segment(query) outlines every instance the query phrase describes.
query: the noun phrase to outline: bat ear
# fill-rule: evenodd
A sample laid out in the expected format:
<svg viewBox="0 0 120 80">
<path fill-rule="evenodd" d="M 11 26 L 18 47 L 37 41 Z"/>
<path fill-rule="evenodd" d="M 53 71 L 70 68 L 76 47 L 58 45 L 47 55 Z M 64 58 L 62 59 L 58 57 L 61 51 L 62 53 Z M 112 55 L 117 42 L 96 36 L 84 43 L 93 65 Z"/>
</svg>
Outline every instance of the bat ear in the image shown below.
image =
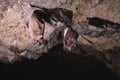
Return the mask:
<svg viewBox="0 0 120 80">
<path fill-rule="evenodd" d="M 26 23 L 27 28 L 29 28 L 29 22 Z"/>
</svg>

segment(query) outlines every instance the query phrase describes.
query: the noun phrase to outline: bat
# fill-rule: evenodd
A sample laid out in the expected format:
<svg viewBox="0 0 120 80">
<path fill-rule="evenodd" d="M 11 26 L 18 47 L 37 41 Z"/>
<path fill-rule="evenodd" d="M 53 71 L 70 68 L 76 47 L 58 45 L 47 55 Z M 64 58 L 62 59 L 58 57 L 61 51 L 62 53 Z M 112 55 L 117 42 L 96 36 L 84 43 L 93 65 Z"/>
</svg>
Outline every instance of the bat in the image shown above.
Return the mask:
<svg viewBox="0 0 120 80">
<path fill-rule="evenodd" d="M 71 51 L 74 46 L 75 48 L 77 39 L 78 35 L 77 32 L 74 31 L 71 27 L 67 27 L 64 31 L 63 38 L 63 48 L 64 50 Z"/>
<path fill-rule="evenodd" d="M 34 11 L 29 21 L 28 25 L 30 32 L 31 37 L 33 40 L 38 42 L 42 40 L 43 38 L 45 26 L 44 22 L 40 16 L 39 17 L 38 13 L 35 12 L 37 11 Z"/>
</svg>

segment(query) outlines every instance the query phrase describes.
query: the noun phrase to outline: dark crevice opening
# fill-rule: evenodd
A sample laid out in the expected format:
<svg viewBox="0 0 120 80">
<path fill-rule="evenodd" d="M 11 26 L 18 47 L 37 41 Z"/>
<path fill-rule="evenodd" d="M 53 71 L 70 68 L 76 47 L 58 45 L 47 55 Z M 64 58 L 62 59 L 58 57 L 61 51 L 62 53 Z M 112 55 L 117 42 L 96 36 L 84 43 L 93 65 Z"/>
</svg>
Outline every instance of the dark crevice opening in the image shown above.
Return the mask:
<svg viewBox="0 0 120 80">
<path fill-rule="evenodd" d="M 111 70 L 105 66 L 105 64 L 101 61 L 95 57 L 91 56 L 84 57 L 70 52 L 65 52 L 63 49 L 63 45 L 61 44 L 59 44 L 57 45 L 48 51 L 48 53 L 42 56 L 37 60 L 29 60 L 25 59 L 21 61 L 18 61 L 12 64 L 4 64 L 0 63 L 0 73 L 1 77 L 5 76 L 9 76 L 13 78 L 14 76 L 19 78 L 20 79 L 24 79 L 22 78 L 29 79 L 40 79 L 42 78 L 47 79 L 45 78 L 54 79 L 64 79 L 62 78 L 69 79 L 74 79 L 91 80 L 116 80 L 119 78 L 114 74 L 113 74 Z"/>
<path fill-rule="evenodd" d="M 107 20 L 97 17 L 89 18 L 88 16 L 87 20 L 88 18 L 88 23 L 91 25 L 95 26 L 99 28 L 105 28 L 106 27 L 118 30 L 119 28 L 120 30 L 120 23 L 117 23 Z"/>
<path fill-rule="evenodd" d="M 46 22 L 50 24 L 52 24 L 51 20 L 53 20 L 57 22 L 58 21 L 60 21 L 66 24 L 71 24 L 72 22 L 73 12 L 70 10 L 65 9 L 61 8 L 51 8 L 53 9 L 42 8 L 38 7 L 39 9 L 41 10 L 35 10 L 34 12 L 37 16 L 38 18 L 42 19 Z M 37 7 L 37 6 L 31 6 L 33 7 Z"/>
</svg>

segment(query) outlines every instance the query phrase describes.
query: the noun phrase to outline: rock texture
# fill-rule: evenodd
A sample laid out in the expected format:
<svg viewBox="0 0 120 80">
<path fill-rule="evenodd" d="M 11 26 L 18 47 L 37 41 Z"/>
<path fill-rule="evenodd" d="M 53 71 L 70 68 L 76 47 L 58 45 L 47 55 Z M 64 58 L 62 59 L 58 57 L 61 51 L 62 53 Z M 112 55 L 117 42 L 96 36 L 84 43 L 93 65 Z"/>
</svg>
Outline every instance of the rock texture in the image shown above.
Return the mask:
<svg viewBox="0 0 120 80">
<path fill-rule="evenodd" d="M 103 61 L 112 71 L 117 73 L 120 77 L 120 61 L 119 57 L 120 51 L 120 10 L 119 6 L 120 6 L 119 0 L 67 0 L 0 0 L 0 61 L 3 62 L 11 63 L 15 61 L 23 58 L 34 59 L 38 59 L 42 54 L 47 53 L 47 51 L 53 47 L 57 44 L 63 43 L 63 39 L 64 29 L 69 26 L 72 27 L 73 30 L 78 33 L 77 43 L 75 44 L 78 45 L 71 50 L 71 52 L 84 56 L 92 55 Z M 29 29 L 29 23 L 34 12 L 34 11 L 38 11 L 37 16 L 44 22 L 45 28 L 43 38 L 43 40 L 37 42 L 32 38 L 31 37 L 31 33 Z"/>
</svg>

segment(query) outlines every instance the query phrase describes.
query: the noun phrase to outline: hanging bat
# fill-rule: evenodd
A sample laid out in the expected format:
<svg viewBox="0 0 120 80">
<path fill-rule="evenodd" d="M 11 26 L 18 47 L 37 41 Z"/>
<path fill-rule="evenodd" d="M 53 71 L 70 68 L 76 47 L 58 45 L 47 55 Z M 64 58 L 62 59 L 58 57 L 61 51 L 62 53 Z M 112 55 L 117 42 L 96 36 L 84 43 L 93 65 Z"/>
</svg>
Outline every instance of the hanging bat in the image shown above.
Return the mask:
<svg viewBox="0 0 120 80">
<path fill-rule="evenodd" d="M 36 11 L 34 11 L 33 14 L 30 19 L 28 25 L 30 32 L 31 37 L 33 40 L 38 42 L 42 40 L 43 38 L 44 33 L 45 25 L 41 17 L 40 15 L 39 17 L 39 13 Z"/>
<path fill-rule="evenodd" d="M 74 46 L 75 48 L 77 39 L 78 35 L 77 32 L 74 31 L 71 27 L 67 27 L 64 31 L 63 40 L 63 46 L 64 50 L 71 51 Z"/>
</svg>

